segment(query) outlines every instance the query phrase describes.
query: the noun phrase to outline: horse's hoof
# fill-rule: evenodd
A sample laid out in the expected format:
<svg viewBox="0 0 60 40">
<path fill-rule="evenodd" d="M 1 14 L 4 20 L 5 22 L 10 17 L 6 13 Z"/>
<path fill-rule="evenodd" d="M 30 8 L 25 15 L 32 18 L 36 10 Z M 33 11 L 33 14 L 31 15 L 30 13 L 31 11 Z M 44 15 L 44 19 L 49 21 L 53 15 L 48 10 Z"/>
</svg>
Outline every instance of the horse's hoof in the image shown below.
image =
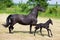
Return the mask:
<svg viewBox="0 0 60 40">
<path fill-rule="evenodd" d="M 52 36 L 47 36 L 50 37 Z"/>
<path fill-rule="evenodd" d="M 31 35 L 33 32 L 30 32 Z"/>
<path fill-rule="evenodd" d="M 13 34 L 13 32 L 9 32 L 9 34 Z"/>
<path fill-rule="evenodd" d="M 35 34 L 34 35 L 35 37 Z"/>
<path fill-rule="evenodd" d="M 8 32 L 11 34 L 13 34 L 13 32 Z"/>
</svg>

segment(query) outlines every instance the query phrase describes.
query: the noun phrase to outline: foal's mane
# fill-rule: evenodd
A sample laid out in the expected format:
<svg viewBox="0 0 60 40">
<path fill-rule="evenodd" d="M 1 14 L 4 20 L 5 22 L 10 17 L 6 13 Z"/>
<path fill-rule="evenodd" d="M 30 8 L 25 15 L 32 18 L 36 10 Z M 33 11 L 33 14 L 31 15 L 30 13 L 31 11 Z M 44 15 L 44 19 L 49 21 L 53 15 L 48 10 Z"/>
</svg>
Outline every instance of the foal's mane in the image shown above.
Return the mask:
<svg viewBox="0 0 60 40">
<path fill-rule="evenodd" d="M 49 24 L 50 19 L 52 21 L 50 18 L 49 20 L 45 22 L 45 24 Z"/>
</svg>

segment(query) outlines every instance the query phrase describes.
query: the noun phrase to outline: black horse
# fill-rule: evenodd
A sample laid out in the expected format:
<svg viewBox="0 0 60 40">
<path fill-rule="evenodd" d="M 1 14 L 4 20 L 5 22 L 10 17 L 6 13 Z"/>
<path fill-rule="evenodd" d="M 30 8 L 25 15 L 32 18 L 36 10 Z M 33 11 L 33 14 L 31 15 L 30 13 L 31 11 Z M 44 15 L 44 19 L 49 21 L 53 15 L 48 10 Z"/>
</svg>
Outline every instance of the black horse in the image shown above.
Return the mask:
<svg viewBox="0 0 60 40">
<path fill-rule="evenodd" d="M 52 33 L 50 29 L 49 28 L 49 24 L 52 24 L 53 26 L 52 20 L 50 18 L 46 23 L 42 23 L 36 24 L 34 35 L 35 37 L 36 29 L 37 31 L 40 27 L 40 31 L 41 35 L 43 35 L 42 32 L 42 28 L 43 28 L 47 29 L 48 33 L 49 38 L 50 37 L 49 32 L 50 31 L 52 37 Z"/>
<path fill-rule="evenodd" d="M 25 15 L 13 14 L 9 15 L 6 20 L 6 24 L 3 24 L 3 26 L 8 27 L 9 25 L 9 32 L 10 34 L 12 29 L 13 31 L 14 27 L 13 26 L 17 23 L 24 25 L 30 25 L 30 33 L 32 33 L 31 30 L 33 24 L 34 26 L 37 22 L 38 11 L 44 12 L 46 10 L 43 8 L 39 5 L 38 5 L 32 9 L 30 13 L 31 14 Z"/>
</svg>

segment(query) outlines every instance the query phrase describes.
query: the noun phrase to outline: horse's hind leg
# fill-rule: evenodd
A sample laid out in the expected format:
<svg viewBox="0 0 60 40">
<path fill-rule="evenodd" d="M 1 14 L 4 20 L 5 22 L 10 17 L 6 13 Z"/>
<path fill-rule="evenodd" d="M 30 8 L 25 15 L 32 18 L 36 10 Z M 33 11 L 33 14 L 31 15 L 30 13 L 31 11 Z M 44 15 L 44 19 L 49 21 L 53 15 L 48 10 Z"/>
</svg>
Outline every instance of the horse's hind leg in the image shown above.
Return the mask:
<svg viewBox="0 0 60 40">
<path fill-rule="evenodd" d="M 11 27 L 9 27 L 9 33 L 11 33 Z"/>
<path fill-rule="evenodd" d="M 11 31 L 15 28 L 13 27 L 16 22 L 15 23 L 15 19 L 11 18 L 10 20 L 11 20 L 9 28 L 9 33 L 13 33 Z"/>
<path fill-rule="evenodd" d="M 11 29 L 12 30 L 15 28 L 12 26 Z"/>
<path fill-rule="evenodd" d="M 13 33 L 11 32 L 14 28 L 11 24 L 9 27 L 9 33 Z"/>
</svg>

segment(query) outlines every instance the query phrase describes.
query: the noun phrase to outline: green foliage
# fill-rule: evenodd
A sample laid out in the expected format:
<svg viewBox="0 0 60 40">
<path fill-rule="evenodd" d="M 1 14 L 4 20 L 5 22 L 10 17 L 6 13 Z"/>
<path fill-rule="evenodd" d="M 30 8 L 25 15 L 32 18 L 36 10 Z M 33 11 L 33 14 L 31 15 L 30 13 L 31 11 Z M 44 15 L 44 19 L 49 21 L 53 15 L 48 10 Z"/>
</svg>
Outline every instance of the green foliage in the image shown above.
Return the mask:
<svg viewBox="0 0 60 40">
<path fill-rule="evenodd" d="M 38 4 L 39 4 L 46 9 L 46 12 L 42 13 L 40 11 L 39 16 L 46 17 L 51 17 L 54 18 L 52 17 L 56 18 L 60 18 L 60 6 L 58 6 L 57 1 L 55 6 L 48 6 L 47 1 L 49 0 L 29 0 L 26 4 L 22 3 L 20 3 L 17 5 L 16 3 L 14 6 L 11 0 L 0 0 L 0 13 L 5 13 L 16 14 L 14 13 L 19 14 L 27 14 L 25 15 L 29 14 L 29 13 L 33 7 L 34 7 Z M 2 10 L 1 11 L 1 9 L 2 9 Z"/>
<path fill-rule="evenodd" d="M 22 12 L 26 12 L 27 13 L 33 8 L 32 4 L 31 6 L 28 4 L 19 3 L 18 6 L 18 7 L 22 8 L 19 10 Z"/>
<path fill-rule="evenodd" d="M 57 16 L 56 13 L 54 10 L 56 7 L 57 6 L 48 6 L 48 10 L 47 8 L 46 12 L 39 12 L 38 16 L 39 15 L 41 17 L 47 17 L 51 18 L 49 17 L 54 18 L 60 18 L 60 6 L 58 6 L 57 11 Z M 30 13 L 25 11 L 29 10 L 27 9 L 23 11 L 22 10 L 21 12 L 22 8 L 18 6 L 12 6 L 12 7 L 4 9 L 5 10 L 0 10 L 0 13 L 5 13 L 9 14 L 7 13 L 14 14 L 22 14 L 26 15 Z M 49 13 L 50 9 L 52 10 L 52 13 Z M 30 9 L 29 11 L 31 11 Z M 30 7 L 29 6 L 29 8 L 30 8 Z"/>
<path fill-rule="evenodd" d="M 35 5 L 39 4 L 46 9 L 48 5 L 47 1 L 49 0 L 29 0 L 28 3 L 35 6 Z"/>
<path fill-rule="evenodd" d="M 39 3 L 40 1 L 40 5 L 46 9 L 48 5 L 47 0 L 40 0 Z"/>
<path fill-rule="evenodd" d="M 20 4 L 21 11 L 23 12 L 26 11 L 24 12 L 28 11 L 25 9 L 28 9 L 28 5 L 26 4 Z"/>
<path fill-rule="evenodd" d="M 54 18 L 60 18 L 60 7 L 59 5 L 57 9 L 56 10 L 56 6 L 48 6 L 48 9 L 45 11 L 47 12 L 41 13 L 38 15 L 42 17 Z"/>
<path fill-rule="evenodd" d="M 38 4 L 39 4 L 46 9 L 48 5 L 47 2 L 47 0 L 27 0 L 29 1 L 25 4 L 23 3 L 19 3 L 18 6 L 19 7 L 21 8 L 21 12 L 28 12 L 34 7 Z"/>
<path fill-rule="evenodd" d="M 3 9 L 7 7 L 11 7 L 13 5 L 12 0 L 0 0 L 0 9 Z"/>
</svg>

